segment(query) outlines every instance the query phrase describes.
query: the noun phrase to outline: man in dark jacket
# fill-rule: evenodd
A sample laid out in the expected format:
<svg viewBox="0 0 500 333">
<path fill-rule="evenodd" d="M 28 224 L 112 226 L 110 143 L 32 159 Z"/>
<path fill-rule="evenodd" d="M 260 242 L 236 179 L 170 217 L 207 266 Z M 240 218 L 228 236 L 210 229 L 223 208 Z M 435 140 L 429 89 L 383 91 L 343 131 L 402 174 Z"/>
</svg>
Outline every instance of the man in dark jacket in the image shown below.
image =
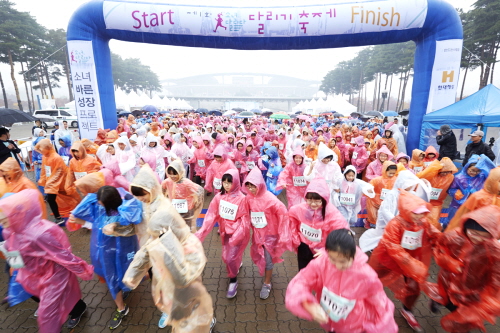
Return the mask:
<svg viewBox="0 0 500 333">
<path fill-rule="evenodd" d="M 21 151 L 11 139 L 10 141 L 10 134 L 8 129 L 4 127 L 0 128 L 0 164 L 2 164 L 7 158 L 12 157 L 16 159 L 18 163 L 20 163 L 18 157 L 18 155 Z"/>
<path fill-rule="evenodd" d="M 467 145 L 466 150 L 465 157 L 463 162 L 463 166 L 466 165 L 470 157 L 474 154 L 479 155 L 484 154 L 493 161 L 495 160 L 495 155 L 492 151 L 488 144 L 487 144 L 481 140 L 484 136 L 484 132 L 479 130 L 473 132 L 470 136 L 472 142 Z"/>
<path fill-rule="evenodd" d="M 437 133 L 436 139 L 437 143 L 440 147 L 439 152 L 439 158 L 440 160 L 445 157 L 447 157 L 453 160 L 457 158 L 457 140 L 454 134 L 449 125 L 442 125 L 440 129 Z"/>
</svg>

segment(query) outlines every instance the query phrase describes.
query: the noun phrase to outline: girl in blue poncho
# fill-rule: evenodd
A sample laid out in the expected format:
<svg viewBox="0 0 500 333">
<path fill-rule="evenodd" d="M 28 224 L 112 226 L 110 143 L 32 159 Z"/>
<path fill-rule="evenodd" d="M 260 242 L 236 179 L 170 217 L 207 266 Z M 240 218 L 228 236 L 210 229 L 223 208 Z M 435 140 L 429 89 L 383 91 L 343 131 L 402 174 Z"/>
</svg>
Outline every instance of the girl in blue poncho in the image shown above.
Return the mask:
<svg viewBox="0 0 500 333">
<path fill-rule="evenodd" d="M 449 208 L 448 217 L 443 227 L 446 227 L 453 218 L 458 209 L 467 199 L 471 194 L 482 189 L 484 183 L 490 172 L 495 166 L 489 158 L 483 154 L 481 155 L 472 155 L 468 162 L 461 171 L 456 174 L 454 180 L 448 190 L 448 194 L 453 198 Z"/>
<path fill-rule="evenodd" d="M 283 169 L 279 156 L 277 148 L 272 146 L 266 150 L 266 154 L 268 157 L 267 164 L 267 168 L 265 181 L 267 189 L 272 193 L 277 196 L 281 193 L 282 190 L 276 190 L 278 180 L 279 176 Z"/>
<path fill-rule="evenodd" d="M 72 157 L 71 151 L 71 147 L 72 143 L 71 138 L 69 135 L 68 135 L 61 137 L 59 140 L 60 147 L 58 153 L 63 159 L 66 165 L 69 165 L 69 161 Z"/>
<path fill-rule="evenodd" d="M 105 280 L 112 296 L 118 308 L 108 325 L 112 329 L 117 328 L 123 317 L 128 313 L 129 309 L 124 302 L 123 292 L 131 291 L 122 282 L 125 273 L 133 259 L 136 252 L 139 248 L 138 241 L 135 231 L 134 226 L 142 221 L 142 203 L 136 199 L 122 188 L 117 188 L 110 186 L 103 186 L 95 193 L 88 194 L 72 213 L 70 220 L 78 223 L 77 218 L 93 224 L 91 237 L 90 252 L 91 261 L 94 266 L 94 271 L 100 278 Z"/>
<path fill-rule="evenodd" d="M 32 143 L 32 161 L 34 165 L 35 171 L 35 180 L 37 185 L 40 178 L 40 174 L 42 166 L 42 154 L 36 151 L 34 148 L 42 139 L 45 139 L 45 134 L 46 134 L 44 130 L 39 128 L 35 128 L 34 131 L 34 138 L 35 138 Z M 41 192 L 43 196 L 44 194 L 44 187 L 42 186 L 38 186 L 38 187 Z"/>
</svg>

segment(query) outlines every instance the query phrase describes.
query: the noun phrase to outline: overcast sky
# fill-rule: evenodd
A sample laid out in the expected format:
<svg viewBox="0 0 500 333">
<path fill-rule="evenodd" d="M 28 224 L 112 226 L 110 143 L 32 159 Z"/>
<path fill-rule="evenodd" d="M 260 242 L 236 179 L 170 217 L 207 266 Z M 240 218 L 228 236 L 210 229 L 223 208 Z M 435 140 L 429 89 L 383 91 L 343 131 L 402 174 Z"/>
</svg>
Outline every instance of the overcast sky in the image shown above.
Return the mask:
<svg viewBox="0 0 500 333">
<path fill-rule="evenodd" d="M 362 48 L 358 47 L 335 49 L 272 51 L 251 51 L 193 48 L 132 43 L 112 40 L 110 44 L 111 50 L 125 58 L 140 58 L 143 63 L 149 66 L 160 75 L 160 79 L 185 77 L 199 74 L 244 72 L 278 74 L 287 75 L 300 78 L 321 81 L 327 72 L 335 67 L 338 62 L 354 57 Z M 72 13 L 86 0 L 10 0 L 15 3 L 18 10 L 28 12 L 37 19 L 40 24 L 51 29 L 61 28 L 66 29 Z M 148 2 L 180 3 L 191 4 L 230 4 L 234 6 L 235 0 L 207 0 L 199 1 L 174 0 L 169 1 L 161 0 L 153 1 Z M 268 6 L 276 4 L 306 3 L 311 4 L 312 0 L 246 0 L 252 5 L 264 4 Z M 479 80 L 477 72 L 470 77 L 466 92 L 471 93 L 476 92 Z M 469 10 L 475 0 L 448 0 L 454 6 Z M 0 66 L 6 84 L 9 89 L 12 85 L 10 78 L 6 78 L 9 69 L 4 66 Z M 334 3 L 340 0 L 317 0 L 313 3 Z"/>
</svg>

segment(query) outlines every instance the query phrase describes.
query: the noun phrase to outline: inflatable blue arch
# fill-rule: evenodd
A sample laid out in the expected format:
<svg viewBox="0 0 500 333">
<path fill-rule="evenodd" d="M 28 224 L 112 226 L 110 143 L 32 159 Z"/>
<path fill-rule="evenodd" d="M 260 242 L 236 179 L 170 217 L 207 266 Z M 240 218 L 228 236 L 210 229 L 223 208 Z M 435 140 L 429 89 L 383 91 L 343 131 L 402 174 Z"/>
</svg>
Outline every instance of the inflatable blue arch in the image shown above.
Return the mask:
<svg viewBox="0 0 500 333">
<path fill-rule="evenodd" d="M 326 2 L 319 0 L 321 4 L 309 4 L 291 6 L 273 5 L 272 0 L 264 8 L 240 3 L 235 7 L 193 4 L 194 5 L 112 0 L 95 0 L 82 5 L 74 14 L 69 23 L 67 34 L 69 56 L 81 136 L 94 139 L 98 127 L 115 128 L 117 124 L 109 43 L 109 39 L 156 44 L 195 47 L 249 50 L 265 49 L 272 50 L 334 48 L 394 43 L 414 41 L 417 47 L 415 57 L 413 85 L 407 147 L 409 151 L 419 146 L 422 119 L 425 114 L 454 103 L 458 83 L 463 35 L 461 21 L 456 11 L 449 3 L 439 0 L 381 0 L 365 1 L 347 0 Z"/>
</svg>

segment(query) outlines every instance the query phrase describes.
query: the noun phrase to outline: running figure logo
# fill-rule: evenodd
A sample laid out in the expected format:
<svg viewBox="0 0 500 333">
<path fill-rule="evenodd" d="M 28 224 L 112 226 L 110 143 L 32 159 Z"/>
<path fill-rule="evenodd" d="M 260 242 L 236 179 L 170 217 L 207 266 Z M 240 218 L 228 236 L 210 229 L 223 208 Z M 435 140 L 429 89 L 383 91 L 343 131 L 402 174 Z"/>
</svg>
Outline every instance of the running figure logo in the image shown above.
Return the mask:
<svg viewBox="0 0 500 333">
<path fill-rule="evenodd" d="M 217 18 L 215 19 L 217 22 L 217 24 L 214 31 L 212 32 L 216 32 L 218 28 L 219 27 L 224 28 L 226 31 L 227 29 L 228 28 L 222 25 L 223 20 L 221 16 L 222 16 L 222 13 L 219 14 L 217 14 Z"/>
</svg>

